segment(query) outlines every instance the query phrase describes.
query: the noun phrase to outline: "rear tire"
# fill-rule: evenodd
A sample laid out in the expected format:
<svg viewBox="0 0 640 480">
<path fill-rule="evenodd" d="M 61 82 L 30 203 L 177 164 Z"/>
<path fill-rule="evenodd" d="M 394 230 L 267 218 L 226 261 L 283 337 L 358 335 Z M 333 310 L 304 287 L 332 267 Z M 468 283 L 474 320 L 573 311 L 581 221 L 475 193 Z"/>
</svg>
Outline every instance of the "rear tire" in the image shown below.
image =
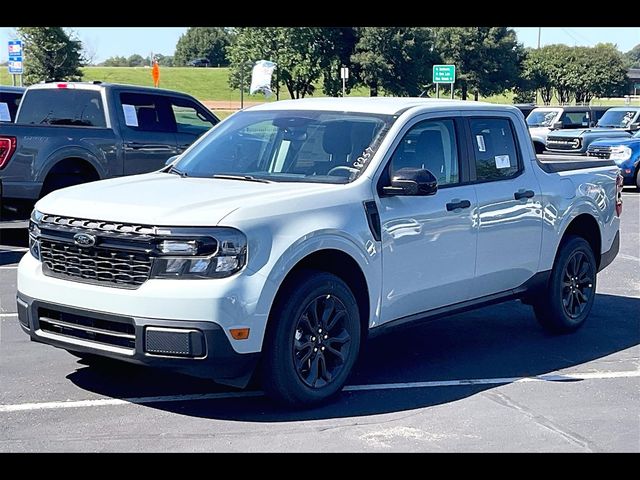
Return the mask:
<svg viewBox="0 0 640 480">
<path fill-rule="evenodd" d="M 312 270 L 301 270 L 288 279 L 271 314 L 265 342 L 262 370 L 262 384 L 265 391 L 272 399 L 290 406 L 312 405 L 326 400 L 339 392 L 345 383 L 358 356 L 361 336 L 360 318 L 356 299 L 346 283 L 336 276 L 329 273 Z"/>
<path fill-rule="evenodd" d="M 635 175 L 635 179 L 636 191 L 639 192 L 640 192 L 640 163 L 636 169 Z"/>
<path fill-rule="evenodd" d="M 536 317 L 540 324 L 547 330 L 554 333 L 567 333 L 575 331 L 584 324 L 592 308 L 595 296 L 597 267 L 595 257 L 589 243 L 582 237 L 571 235 L 563 241 L 557 254 L 548 284 L 547 289 L 533 305 Z"/>
</svg>

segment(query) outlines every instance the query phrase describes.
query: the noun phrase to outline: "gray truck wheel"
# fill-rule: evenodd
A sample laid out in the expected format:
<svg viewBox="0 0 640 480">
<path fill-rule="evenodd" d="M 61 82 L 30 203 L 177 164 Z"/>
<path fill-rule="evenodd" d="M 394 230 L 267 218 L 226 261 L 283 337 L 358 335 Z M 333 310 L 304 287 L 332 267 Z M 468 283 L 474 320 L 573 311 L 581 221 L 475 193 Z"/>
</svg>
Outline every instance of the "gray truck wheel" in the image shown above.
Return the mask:
<svg viewBox="0 0 640 480">
<path fill-rule="evenodd" d="M 571 235 L 564 240 L 556 257 L 548 284 L 548 288 L 534 304 L 534 311 L 537 319 L 542 326 L 549 331 L 556 333 L 566 333 L 574 331 L 583 325 L 591 310 L 595 298 L 597 269 L 594 255 L 590 245 L 584 238 Z"/>
<path fill-rule="evenodd" d="M 347 285 L 339 278 L 329 273 L 311 270 L 296 272 L 287 283 L 270 317 L 270 327 L 264 342 L 264 355 L 262 369 L 262 382 L 265 392 L 276 401 L 293 406 L 311 405 L 324 401 L 339 392 L 346 381 L 358 355 L 360 343 L 360 320 L 356 299 Z"/>
</svg>

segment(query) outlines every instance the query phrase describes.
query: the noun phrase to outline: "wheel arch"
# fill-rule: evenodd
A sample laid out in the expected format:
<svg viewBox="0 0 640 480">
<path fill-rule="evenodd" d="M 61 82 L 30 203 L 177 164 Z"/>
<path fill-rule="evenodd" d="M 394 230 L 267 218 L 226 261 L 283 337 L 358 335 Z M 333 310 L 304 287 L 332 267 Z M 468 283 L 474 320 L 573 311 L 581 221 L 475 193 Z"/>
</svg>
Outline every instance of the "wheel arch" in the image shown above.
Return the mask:
<svg viewBox="0 0 640 480">
<path fill-rule="evenodd" d="M 582 237 L 589 243 L 591 247 L 596 260 L 597 267 L 599 268 L 602 254 L 602 238 L 600 226 L 594 216 L 588 213 L 581 213 L 576 216 L 568 223 L 563 232 L 559 243 L 556 250 L 556 258 L 560 249 L 561 245 L 565 242 L 567 238 L 573 235 Z"/>
</svg>

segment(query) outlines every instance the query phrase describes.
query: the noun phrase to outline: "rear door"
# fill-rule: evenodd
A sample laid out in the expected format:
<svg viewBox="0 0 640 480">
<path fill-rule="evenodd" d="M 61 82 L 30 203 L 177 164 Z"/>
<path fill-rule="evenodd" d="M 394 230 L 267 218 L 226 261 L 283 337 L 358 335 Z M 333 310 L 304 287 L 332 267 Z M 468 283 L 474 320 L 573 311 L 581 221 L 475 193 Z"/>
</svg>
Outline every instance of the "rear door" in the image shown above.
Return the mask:
<svg viewBox="0 0 640 480">
<path fill-rule="evenodd" d="M 124 161 L 124 174 L 127 175 L 154 171 L 163 167 L 167 159 L 177 154 L 176 133 L 176 126 L 173 114 L 167 97 L 163 95 L 123 91 L 118 94 L 120 106 L 117 110 L 121 126 L 120 130 L 123 141 Z"/>
<path fill-rule="evenodd" d="M 497 116 L 493 117 L 469 117 L 468 122 L 473 152 L 470 175 L 474 182 L 478 205 L 476 220 L 478 231 L 476 270 L 472 294 L 473 298 L 504 292 L 522 285 L 537 272 L 540 254 L 542 230 L 541 192 L 537 179 L 530 166 L 531 159 L 527 159 L 527 168 L 519 145 L 514 123 L 515 117 Z M 523 132 L 519 138 L 525 138 Z"/>
<path fill-rule="evenodd" d="M 168 97 L 176 128 L 177 152 L 181 153 L 193 143 L 198 138 L 219 122 L 218 119 L 213 115 L 207 109 L 193 101 L 186 98 L 174 97 Z"/>
</svg>

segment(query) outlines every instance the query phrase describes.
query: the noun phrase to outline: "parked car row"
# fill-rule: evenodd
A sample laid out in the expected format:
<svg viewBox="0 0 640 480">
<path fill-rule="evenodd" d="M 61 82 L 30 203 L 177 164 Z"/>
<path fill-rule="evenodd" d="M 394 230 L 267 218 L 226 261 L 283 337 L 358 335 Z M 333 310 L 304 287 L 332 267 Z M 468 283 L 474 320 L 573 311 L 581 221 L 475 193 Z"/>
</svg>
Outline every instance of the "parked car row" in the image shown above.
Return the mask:
<svg viewBox="0 0 640 480">
<path fill-rule="evenodd" d="M 624 178 L 624 184 L 635 186 L 640 192 L 640 107 L 601 107 L 579 106 L 559 106 L 557 107 L 539 107 L 532 110 L 526 117 L 533 144 L 537 153 L 550 152 L 557 154 L 584 155 L 597 158 L 614 160 L 618 165 Z"/>
<path fill-rule="evenodd" d="M 182 93 L 154 88 L 96 82 L 53 82 L 33 85 L 27 89 L 18 108 L 16 122 L 3 124 L 0 128 L 0 181 L 3 207 L 16 211 L 22 207 L 30 209 L 34 201 L 57 189 L 90 181 L 152 171 L 162 168 L 170 157 L 180 154 L 220 120 L 207 108 L 194 98 Z"/>
</svg>

